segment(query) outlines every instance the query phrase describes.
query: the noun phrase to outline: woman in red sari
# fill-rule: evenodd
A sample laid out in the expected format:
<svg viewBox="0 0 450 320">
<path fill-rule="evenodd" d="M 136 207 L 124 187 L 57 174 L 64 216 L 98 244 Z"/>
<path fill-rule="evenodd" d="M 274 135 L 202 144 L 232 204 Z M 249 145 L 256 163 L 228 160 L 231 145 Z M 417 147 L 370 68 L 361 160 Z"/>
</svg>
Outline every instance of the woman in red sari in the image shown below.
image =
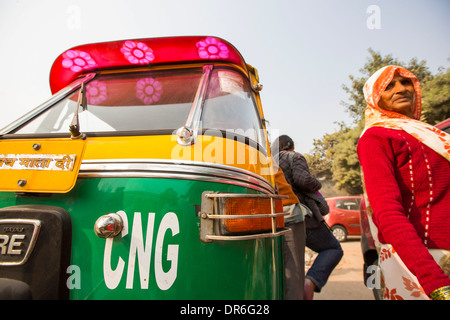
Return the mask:
<svg viewBox="0 0 450 320">
<path fill-rule="evenodd" d="M 421 95 L 419 81 L 414 74 L 401 67 L 395 66 L 387 66 L 377 71 L 365 84 L 364 90 L 367 106 L 365 113 L 365 129 L 358 143 L 358 154 L 362 170 L 366 199 L 370 205 L 369 216 L 380 254 L 379 260 L 385 299 L 450 299 L 450 277 L 444 271 L 448 266 L 450 255 L 450 136 L 434 127 L 420 121 L 421 109 Z"/>
</svg>

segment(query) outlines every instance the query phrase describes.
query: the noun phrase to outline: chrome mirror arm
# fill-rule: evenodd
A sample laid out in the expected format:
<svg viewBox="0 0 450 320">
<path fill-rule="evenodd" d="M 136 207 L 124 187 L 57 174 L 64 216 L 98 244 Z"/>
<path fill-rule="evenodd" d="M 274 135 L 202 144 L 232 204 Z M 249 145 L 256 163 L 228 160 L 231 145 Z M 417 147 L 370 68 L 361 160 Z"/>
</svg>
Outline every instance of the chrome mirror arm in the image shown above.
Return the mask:
<svg viewBox="0 0 450 320">
<path fill-rule="evenodd" d="M 81 86 L 79 93 L 77 106 L 75 110 L 74 116 L 71 123 L 69 127 L 69 130 L 71 134 L 71 139 L 84 139 L 85 135 L 81 133 L 80 129 L 79 120 L 79 112 L 80 106 L 85 110 L 87 106 L 86 93 L 85 83 L 82 83 Z"/>
<path fill-rule="evenodd" d="M 181 145 L 186 146 L 194 144 L 197 138 L 198 132 L 200 128 L 201 118 L 202 113 L 208 87 L 210 76 L 214 65 L 204 65 L 203 68 L 203 74 L 201 78 L 199 87 L 198 88 L 189 114 L 185 125 L 177 130 L 177 142 Z"/>
</svg>

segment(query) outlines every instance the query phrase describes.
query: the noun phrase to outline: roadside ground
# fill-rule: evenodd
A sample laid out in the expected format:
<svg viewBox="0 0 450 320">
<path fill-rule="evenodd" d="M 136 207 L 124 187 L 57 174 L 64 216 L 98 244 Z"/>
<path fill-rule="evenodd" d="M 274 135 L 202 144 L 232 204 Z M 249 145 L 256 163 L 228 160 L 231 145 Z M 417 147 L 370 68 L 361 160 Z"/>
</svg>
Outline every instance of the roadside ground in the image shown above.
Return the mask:
<svg viewBox="0 0 450 320">
<path fill-rule="evenodd" d="M 363 270 L 363 259 L 360 244 L 360 237 L 350 237 L 347 241 L 341 243 L 344 253 L 343 257 L 338 265 L 331 274 L 327 283 L 320 293 L 315 293 L 314 300 L 375 300 L 371 290 L 364 285 Z M 306 248 L 305 261 L 305 270 L 307 271 L 318 254 Z"/>
</svg>

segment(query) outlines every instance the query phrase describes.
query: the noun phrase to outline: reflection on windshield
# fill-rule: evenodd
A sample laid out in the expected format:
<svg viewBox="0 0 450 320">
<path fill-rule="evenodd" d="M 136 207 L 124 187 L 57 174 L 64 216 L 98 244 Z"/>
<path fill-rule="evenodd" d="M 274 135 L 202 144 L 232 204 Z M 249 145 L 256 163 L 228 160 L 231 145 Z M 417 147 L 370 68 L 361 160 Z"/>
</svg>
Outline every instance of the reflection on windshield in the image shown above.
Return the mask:
<svg viewBox="0 0 450 320">
<path fill-rule="evenodd" d="M 214 70 L 211 77 L 202 117 L 202 124 L 204 129 L 218 129 L 223 130 L 247 137 L 261 144 L 264 139 L 261 124 L 251 92 L 248 82 L 238 73 L 232 70 L 221 69 Z"/>
<path fill-rule="evenodd" d="M 97 78 L 86 85 L 87 108 L 79 110 L 80 127 L 83 132 L 94 132 L 127 131 L 176 129 L 184 125 L 194 100 L 202 73 L 201 69 L 193 69 L 189 70 L 176 70 L 161 72 L 153 72 L 107 76 Z M 79 92 L 75 92 L 52 107 L 15 132 L 20 134 L 31 133 L 67 133 L 76 108 Z"/>
<path fill-rule="evenodd" d="M 80 131 L 84 133 L 116 132 L 121 131 L 176 130 L 185 125 L 193 104 L 200 82 L 202 74 L 202 68 L 197 69 L 171 70 L 98 76 L 86 84 L 86 96 L 87 106 L 79 109 L 79 121 Z M 261 144 L 264 139 L 261 123 L 249 84 L 246 78 L 238 72 L 230 69 L 213 69 L 201 117 L 201 125 L 204 130 L 213 129 L 246 137 Z M 51 133 L 69 133 L 69 127 L 73 118 L 77 105 L 79 89 L 15 131 L 18 134 Z"/>
</svg>

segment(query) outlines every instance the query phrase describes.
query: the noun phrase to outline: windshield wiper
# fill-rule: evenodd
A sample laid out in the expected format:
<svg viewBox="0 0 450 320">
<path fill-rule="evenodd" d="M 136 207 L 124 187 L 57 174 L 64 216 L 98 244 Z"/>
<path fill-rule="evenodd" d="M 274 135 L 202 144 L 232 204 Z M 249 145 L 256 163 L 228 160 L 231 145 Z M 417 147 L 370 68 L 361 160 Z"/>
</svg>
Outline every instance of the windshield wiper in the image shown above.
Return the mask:
<svg viewBox="0 0 450 320">
<path fill-rule="evenodd" d="M 71 134 L 71 139 L 84 139 L 86 134 L 82 134 L 80 130 L 79 119 L 79 115 L 78 117 L 80 105 L 84 110 L 87 108 L 86 91 L 84 83 L 82 83 L 81 86 L 78 98 L 77 106 L 74 115 L 73 119 L 69 127 L 69 130 Z"/>
</svg>

